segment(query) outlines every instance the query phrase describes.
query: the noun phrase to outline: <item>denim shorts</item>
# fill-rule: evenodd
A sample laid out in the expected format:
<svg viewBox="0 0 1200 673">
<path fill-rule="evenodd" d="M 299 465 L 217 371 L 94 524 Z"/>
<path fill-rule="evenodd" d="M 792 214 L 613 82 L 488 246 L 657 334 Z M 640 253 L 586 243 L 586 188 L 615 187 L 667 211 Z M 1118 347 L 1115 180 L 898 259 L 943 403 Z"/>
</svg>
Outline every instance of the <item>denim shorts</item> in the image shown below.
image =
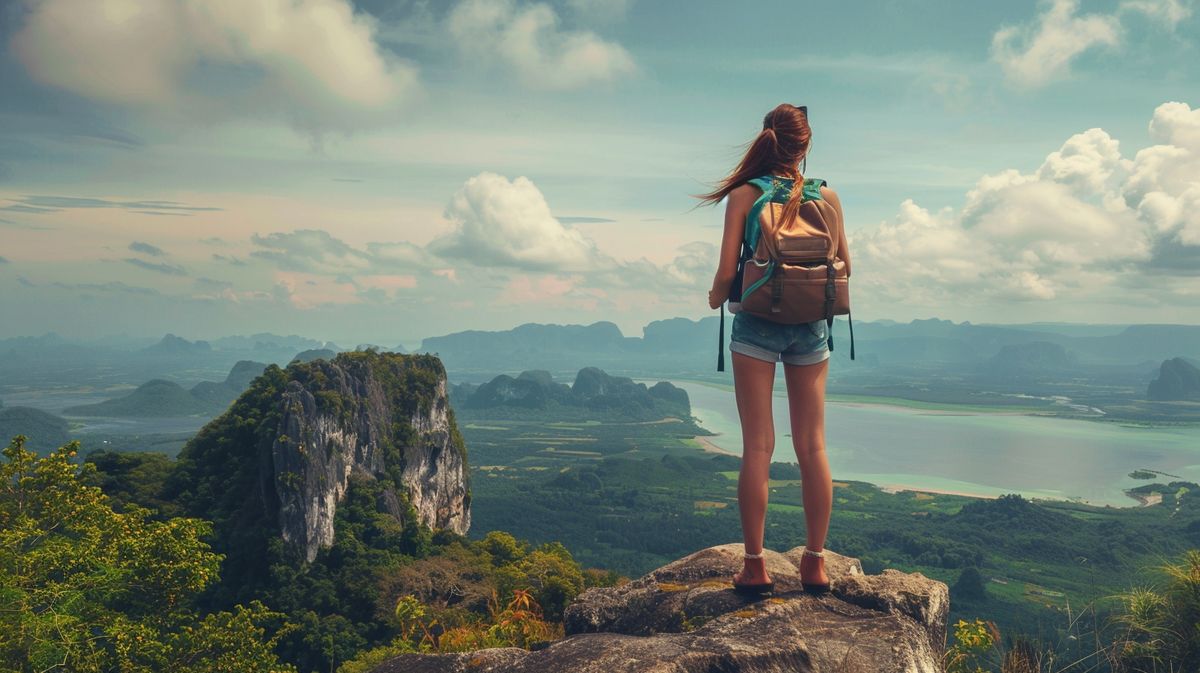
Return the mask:
<svg viewBox="0 0 1200 673">
<path fill-rule="evenodd" d="M 831 357 L 827 344 L 828 326 L 825 319 L 791 325 L 778 323 L 743 312 L 739 312 L 733 317 L 730 346 L 731 351 L 770 362 L 781 361 L 786 364 L 799 365 L 815 364 Z"/>
</svg>

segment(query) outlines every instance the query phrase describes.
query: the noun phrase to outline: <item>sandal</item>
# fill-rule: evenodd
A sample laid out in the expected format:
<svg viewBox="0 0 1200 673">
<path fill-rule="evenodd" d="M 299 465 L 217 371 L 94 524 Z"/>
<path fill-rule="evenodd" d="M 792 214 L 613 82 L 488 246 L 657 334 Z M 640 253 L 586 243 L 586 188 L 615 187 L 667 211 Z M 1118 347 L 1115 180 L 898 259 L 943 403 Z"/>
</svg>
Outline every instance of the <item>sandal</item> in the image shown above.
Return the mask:
<svg viewBox="0 0 1200 673">
<path fill-rule="evenodd" d="M 762 595 L 771 593 L 774 589 L 775 583 L 772 581 L 764 583 L 740 584 L 735 581 L 733 585 L 735 592 L 743 594 L 754 595 Z M 763 558 L 763 553 L 753 554 L 748 553 L 744 554 L 744 559 L 759 559 Z"/>
<path fill-rule="evenodd" d="M 813 595 L 821 595 L 830 592 L 830 585 L 828 582 L 824 583 L 809 583 L 802 580 L 801 583 L 804 592 Z M 803 555 L 820 558 L 824 559 L 824 551 L 818 552 L 810 550 L 806 546 L 803 551 Z"/>
</svg>

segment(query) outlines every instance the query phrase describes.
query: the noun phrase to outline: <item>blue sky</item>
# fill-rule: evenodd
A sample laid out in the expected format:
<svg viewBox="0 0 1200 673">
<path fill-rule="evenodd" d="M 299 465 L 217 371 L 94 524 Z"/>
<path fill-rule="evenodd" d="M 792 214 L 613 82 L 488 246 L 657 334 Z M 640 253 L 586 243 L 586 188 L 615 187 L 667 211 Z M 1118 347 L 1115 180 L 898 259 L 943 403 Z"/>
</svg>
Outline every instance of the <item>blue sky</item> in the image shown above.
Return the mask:
<svg viewBox="0 0 1200 673">
<path fill-rule="evenodd" d="M 722 217 L 721 208 L 695 208 L 691 197 L 727 172 L 769 108 L 782 101 L 808 105 L 815 137 L 807 174 L 827 179 L 842 197 L 854 266 L 854 314 L 864 320 L 937 317 L 978 322 L 1200 322 L 1200 20 L 1187 0 L 815 3 L 652 2 L 648 0 L 450 0 L 439 2 L 364 0 L 9 0 L 0 5 L 0 306 L 8 317 L 0 334 L 179 334 L 196 339 L 266 330 L 353 342 L 414 345 L 425 336 L 466 329 L 504 329 L 524 322 L 579 323 L 610 319 L 632 336 L 650 319 L 705 316 Z"/>
</svg>

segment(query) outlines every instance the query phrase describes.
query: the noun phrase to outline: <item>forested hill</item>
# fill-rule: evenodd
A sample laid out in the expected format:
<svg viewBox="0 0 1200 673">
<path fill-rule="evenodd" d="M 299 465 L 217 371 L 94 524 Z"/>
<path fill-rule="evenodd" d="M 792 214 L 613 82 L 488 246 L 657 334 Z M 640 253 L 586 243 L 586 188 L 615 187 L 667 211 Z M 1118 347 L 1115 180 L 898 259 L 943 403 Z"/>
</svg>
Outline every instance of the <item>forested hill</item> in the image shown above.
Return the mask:
<svg viewBox="0 0 1200 673">
<path fill-rule="evenodd" d="M 343 353 L 330 360 L 296 362 L 283 369 L 272 364 L 224 414 L 210 422 L 182 450 L 176 468 L 164 487 L 163 498 L 177 503 L 184 514 L 211 519 L 216 527 L 217 550 L 227 554 L 227 577 L 242 592 L 263 578 L 274 539 L 282 539 L 287 550 L 308 561 L 333 542 L 336 509 L 350 487 L 351 476 L 365 480 L 363 487 L 377 495 L 379 513 L 389 515 L 400 528 L 423 525 L 465 533 L 470 523 L 465 448 L 450 410 L 445 370 L 435 356 L 360 351 Z"/>
<path fill-rule="evenodd" d="M 518 410 L 551 414 L 557 418 L 615 416 L 627 421 L 651 421 L 670 416 L 688 418 L 691 412 L 688 393 L 669 382 L 661 381 L 649 387 L 628 377 L 613 376 L 596 367 L 586 367 L 578 371 L 572 385 L 556 382 L 550 372 L 545 370 L 525 370 L 515 377 L 502 374 L 481 385 L 463 383 L 452 386 L 451 399 L 458 408 L 486 418 L 488 409 L 501 414 L 510 414 Z"/>
</svg>

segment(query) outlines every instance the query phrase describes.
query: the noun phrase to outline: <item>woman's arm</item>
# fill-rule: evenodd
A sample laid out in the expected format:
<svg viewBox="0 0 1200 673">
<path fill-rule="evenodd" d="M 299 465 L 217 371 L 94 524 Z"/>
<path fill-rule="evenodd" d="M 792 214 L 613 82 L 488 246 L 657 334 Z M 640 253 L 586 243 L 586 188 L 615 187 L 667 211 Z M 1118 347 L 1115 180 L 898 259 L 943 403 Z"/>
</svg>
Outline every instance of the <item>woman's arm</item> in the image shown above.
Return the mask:
<svg viewBox="0 0 1200 673">
<path fill-rule="evenodd" d="M 738 260 L 741 248 L 746 216 L 760 192 L 756 187 L 744 184 L 731 191 L 727 197 L 723 233 L 718 265 L 709 295 L 710 308 L 717 309 L 728 298 L 732 283 L 736 275 Z"/>
<path fill-rule="evenodd" d="M 851 266 L 849 249 L 845 230 L 843 213 L 839 198 L 835 191 L 827 187 L 821 187 L 822 197 L 835 208 L 837 215 L 837 224 L 839 239 L 838 244 L 838 256 L 845 262 L 847 275 L 849 278 L 851 271 Z"/>
</svg>

